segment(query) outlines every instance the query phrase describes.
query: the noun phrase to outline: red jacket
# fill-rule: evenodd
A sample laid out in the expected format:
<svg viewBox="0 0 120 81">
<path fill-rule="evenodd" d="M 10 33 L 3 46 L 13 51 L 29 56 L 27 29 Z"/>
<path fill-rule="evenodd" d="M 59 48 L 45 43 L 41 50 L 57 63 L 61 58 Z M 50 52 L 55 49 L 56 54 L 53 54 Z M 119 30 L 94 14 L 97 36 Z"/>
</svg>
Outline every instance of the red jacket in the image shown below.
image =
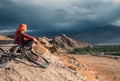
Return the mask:
<svg viewBox="0 0 120 81">
<path fill-rule="evenodd" d="M 25 42 L 29 40 L 34 40 L 34 37 L 31 36 L 23 32 L 15 32 L 15 36 L 14 41 L 15 43 L 21 45 Z"/>
</svg>

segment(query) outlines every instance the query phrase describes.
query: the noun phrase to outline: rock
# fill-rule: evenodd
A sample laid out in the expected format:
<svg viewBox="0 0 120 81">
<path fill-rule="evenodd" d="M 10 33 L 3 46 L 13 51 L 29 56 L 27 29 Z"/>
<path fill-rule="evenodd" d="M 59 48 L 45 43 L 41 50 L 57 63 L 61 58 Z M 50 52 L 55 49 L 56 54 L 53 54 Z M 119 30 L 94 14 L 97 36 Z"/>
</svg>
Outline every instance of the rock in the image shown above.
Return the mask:
<svg viewBox="0 0 120 81">
<path fill-rule="evenodd" d="M 62 34 L 62 35 L 54 37 L 53 40 L 52 40 L 49 42 L 59 48 L 61 48 L 67 50 L 73 50 L 75 48 L 83 48 L 91 45 L 88 43 L 82 42 L 78 42 L 75 40 L 69 37 L 68 37 L 64 34 Z"/>
</svg>

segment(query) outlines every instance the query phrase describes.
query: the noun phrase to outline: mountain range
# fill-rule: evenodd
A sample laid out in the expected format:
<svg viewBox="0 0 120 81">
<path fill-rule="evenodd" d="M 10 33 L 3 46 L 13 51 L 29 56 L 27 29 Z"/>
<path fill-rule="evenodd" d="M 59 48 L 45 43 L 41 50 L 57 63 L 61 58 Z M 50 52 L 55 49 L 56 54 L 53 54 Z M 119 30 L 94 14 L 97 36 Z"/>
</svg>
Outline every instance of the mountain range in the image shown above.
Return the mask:
<svg viewBox="0 0 120 81">
<path fill-rule="evenodd" d="M 92 28 L 78 33 L 74 36 L 72 37 L 75 39 L 79 41 L 81 41 L 93 43 L 120 43 L 120 26 L 108 25 L 107 26 L 97 27 Z"/>
<path fill-rule="evenodd" d="M 56 35 L 65 34 L 70 37 L 80 42 L 86 42 L 95 44 L 102 43 L 120 43 L 120 26 L 111 25 L 107 25 L 105 26 L 100 26 L 94 27 L 84 30 L 82 30 L 82 31 L 78 29 L 78 30 L 75 31 L 71 30 L 65 31 L 67 30 L 58 31 L 54 32 L 50 32 L 43 34 L 49 37 L 54 37 Z"/>
</svg>

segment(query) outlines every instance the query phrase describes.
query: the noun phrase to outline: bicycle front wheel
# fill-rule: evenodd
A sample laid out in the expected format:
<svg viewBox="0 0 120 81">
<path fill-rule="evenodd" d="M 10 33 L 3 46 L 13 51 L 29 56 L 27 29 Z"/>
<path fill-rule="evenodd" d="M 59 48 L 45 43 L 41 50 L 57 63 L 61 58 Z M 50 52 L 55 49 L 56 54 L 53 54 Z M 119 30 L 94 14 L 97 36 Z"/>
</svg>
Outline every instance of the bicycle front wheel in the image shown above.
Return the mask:
<svg viewBox="0 0 120 81">
<path fill-rule="evenodd" d="M 27 48 L 24 48 L 23 51 L 26 56 L 29 60 L 43 68 L 47 68 L 49 66 L 50 62 L 45 58 L 39 54 L 34 52 L 31 50 L 27 50 Z"/>
<path fill-rule="evenodd" d="M 9 57 L 8 56 L 2 48 L 0 48 L 0 68 L 4 67 L 8 64 L 9 60 Z"/>
</svg>

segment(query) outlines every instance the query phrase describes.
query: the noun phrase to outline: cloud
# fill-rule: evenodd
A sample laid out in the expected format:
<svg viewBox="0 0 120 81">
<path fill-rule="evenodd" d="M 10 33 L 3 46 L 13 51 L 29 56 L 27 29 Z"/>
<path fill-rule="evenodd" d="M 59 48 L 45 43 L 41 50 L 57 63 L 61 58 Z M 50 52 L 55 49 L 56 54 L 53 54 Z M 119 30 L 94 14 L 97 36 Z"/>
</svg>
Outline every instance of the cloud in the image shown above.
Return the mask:
<svg viewBox="0 0 120 81">
<path fill-rule="evenodd" d="M 120 20 L 116 20 L 116 21 L 112 23 L 113 25 L 120 26 Z"/>
<path fill-rule="evenodd" d="M 38 30 L 41 32 L 45 32 L 63 30 L 73 30 L 77 31 L 101 25 L 105 25 L 114 23 L 115 21 L 120 20 L 120 1 L 118 0 L 89 0 L 91 1 L 85 0 L 1 0 L 0 7 L 0 12 L 1 10 L 0 17 L 0 27 L 1 29 L 8 28 L 17 28 L 18 24 L 22 23 L 26 23 L 30 29 Z"/>
</svg>

